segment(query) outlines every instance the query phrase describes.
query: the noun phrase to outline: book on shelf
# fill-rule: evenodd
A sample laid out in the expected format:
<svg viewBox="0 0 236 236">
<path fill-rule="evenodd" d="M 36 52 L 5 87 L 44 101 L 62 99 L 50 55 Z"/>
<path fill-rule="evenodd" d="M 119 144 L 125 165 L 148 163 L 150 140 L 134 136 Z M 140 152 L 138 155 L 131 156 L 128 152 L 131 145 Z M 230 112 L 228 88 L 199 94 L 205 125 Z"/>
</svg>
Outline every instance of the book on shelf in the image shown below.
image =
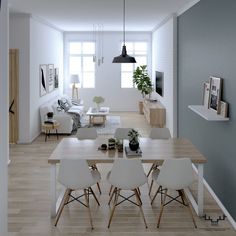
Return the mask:
<svg viewBox="0 0 236 236">
<path fill-rule="evenodd" d="M 133 151 L 129 148 L 131 147 L 125 146 L 125 151 L 127 156 L 142 156 L 142 152 L 140 148 L 139 148 L 135 151 Z"/>
</svg>

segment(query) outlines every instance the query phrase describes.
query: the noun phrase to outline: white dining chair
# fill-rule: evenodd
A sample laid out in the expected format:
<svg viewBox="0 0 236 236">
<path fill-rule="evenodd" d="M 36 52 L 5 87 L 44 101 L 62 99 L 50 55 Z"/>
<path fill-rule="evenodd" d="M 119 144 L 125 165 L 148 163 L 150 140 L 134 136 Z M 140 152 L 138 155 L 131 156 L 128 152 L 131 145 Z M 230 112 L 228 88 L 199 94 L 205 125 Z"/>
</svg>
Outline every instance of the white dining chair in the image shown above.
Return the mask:
<svg viewBox="0 0 236 236">
<path fill-rule="evenodd" d="M 164 197 L 161 203 L 161 207 L 157 223 L 157 227 L 159 228 L 161 219 L 163 213 L 164 207 L 172 201 L 176 201 L 182 204 L 188 208 L 190 214 L 194 224 L 195 228 L 197 228 L 197 226 L 187 198 L 183 189 L 188 187 L 192 184 L 194 180 L 194 176 L 192 166 L 191 160 L 188 158 L 180 158 L 178 159 L 168 159 L 164 161 L 162 166 L 160 170 L 154 170 L 152 173 L 152 178 L 159 186 L 156 192 L 151 201 L 152 205 L 158 193 L 164 193 Z M 178 192 L 178 197 L 172 197 L 167 194 L 169 190 L 174 190 Z M 171 199 L 167 203 L 166 200 L 167 195 Z M 181 201 L 178 200 L 179 196 L 181 199 Z"/>
<path fill-rule="evenodd" d="M 128 141 L 129 137 L 128 134 L 131 129 L 132 131 L 132 128 L 116 128 L 114 135 L 114 137 L 115 139 L 123 142 L 123 140 L 127 139 Z M 113 188 L 112 184 L 109 191 L 109 197 L 111 193 L 113 189 Z"/>
<path fill-rule="evenodd" d="M 89 139 L 96 139 L 98 136 L 96 128 L 92 127 L 88 128 L 89 127 L 85 127 L 83 128 L 79 128 L 77 131 L 76 137 L 80 140 Z"/>
<path fill-rule="evenodd" d="M 96 139 L 98 136 L 96 128 L 92 127 L 82 127 L 84 128 L 79 128 L 77 131 L 76 137 L 80 140 L 92 139 Z M 92 162 L 93 161 L 88 161 L 88 165 L 93 169 L 97 170 L 97 166 L 96 163 Z M 101 190 L 100 185 L 98 182 L 97 185 L 100 195 L 101 194 Z"/>
<path fill-rule="evenodd" d="M 100 205 L 98 200 L 91 187 L 93 185 L 100 181 L 101 177 L 100 173 L 96 170 L 90 170 L 86 160 L 80 159 L 62 159 L 60 162 L 58 177 L 58 181 L 66 188 L 65 193 L 62 200 L 57 213 L 55 221 L 55 225 L 56 227 L 60 217 L 63 210 L 64 206 L 75 200 L 79 202 L 85 206 L 88 210 L 91 227 L 93 230 L 93 225 L 90 208 L 89 203 L 89 194 L 93 195 L 98 205 Z M 72 196 L 72 192 L 77 190 L 83 190 L 84 194 L 78 197 Z M 85 204 L 78 199 L 83 196 L 85 197 Z"/>
<path fill-rule="evenodd" d="M 129 131 L 133 128 L 116 128 L 114 135 L 114 138 L 118 140 L 120 140 L 129 139 L 128 135 Z"/>
<path fill-rule="evenodd" d="M 164 128 L 160 128 L 152 127 L 149 136 L 152 139 L 170 139 L 171 137 L 170 131 L 169 129 L 165 127 Z M 152 170 L 159 168 L 157 167 L 159 166 L 155 163 L 153 163 L 148 172 L 147 176 L 148 178 Z M 151 184 L 149 190 L 149 195 L 150 195 L 152 188 L 153 184 L 153 180 L 152 179 Z"/>
<path fill-rule="evenodd" d="M 112 167 L 111 172 L 108 173 L 107 178 L 108 182 L 113 186 L 114 186 L 114 189 L 110 198 L 109 203 L 110 205 L 110 202 L 114 194 L 114 203 L 110 216 L 108 224 L 108 228 L 110 227 L 111 221 L 113 217 L 116 206 L 126 200 L 138 206 L 140 209 L 141 214 L 144 221 L 145 226 L 147 229 L 147 224 L 145 218 L 142 208 L 142 204 L 140 194 L 138 188 L 143 185 L 147 182 L 147 178 L 146 176 L 140 159 L 135 158 L 133 159 L 115 159 L 114 163 Z M 130 190 L 134 192 L 131 196 L 127 197 L 125 197 L 120 194 L 122 190 Z M 136 198 L 136 203 L 129 199 L 133 196 L 137 197 Z M 123 198 L 122 199 L 119 203 L 118 201 L 119 197 Z"/>
</svg>

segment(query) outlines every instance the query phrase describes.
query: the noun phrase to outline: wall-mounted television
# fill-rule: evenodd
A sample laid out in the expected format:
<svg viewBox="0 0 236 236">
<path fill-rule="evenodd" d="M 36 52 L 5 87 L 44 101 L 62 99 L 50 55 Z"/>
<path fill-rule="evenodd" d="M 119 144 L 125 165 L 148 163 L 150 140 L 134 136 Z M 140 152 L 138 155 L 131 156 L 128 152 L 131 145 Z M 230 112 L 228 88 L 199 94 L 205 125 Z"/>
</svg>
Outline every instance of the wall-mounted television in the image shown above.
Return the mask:
<svg viewBox="0 0 236 236">
<path fill-rule="evenodd" d="M 159 71 L 156 71 L 155 74 L 155 89 L 156 93 L 157 93 L 161 96 L 163 96 L 164 88 L 164 73 Z"/>
</svg>

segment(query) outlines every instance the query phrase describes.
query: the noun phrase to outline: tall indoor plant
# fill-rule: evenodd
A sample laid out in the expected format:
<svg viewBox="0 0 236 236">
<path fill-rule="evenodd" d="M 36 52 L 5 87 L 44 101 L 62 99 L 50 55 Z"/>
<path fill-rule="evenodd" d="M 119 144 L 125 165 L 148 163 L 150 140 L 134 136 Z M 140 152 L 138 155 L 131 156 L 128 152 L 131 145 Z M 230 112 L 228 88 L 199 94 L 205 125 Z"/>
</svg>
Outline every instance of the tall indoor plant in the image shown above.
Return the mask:
<svg viewBox="0 0 236 236">
<path fill-rule="evenodd" d="M 140 67 L 139 65 L 133 73 L 133 82 L 137 87 L 137 88 L 141 93 L 143 97 L 144 99 L 146 95 L 150 95 L 153 90 L 153 87 L 152 82 L 148 74 L 147 69 L 147 65 L 141 65 Z M 141 101 L 140 108 L 140 113 L 144 113 L 142 111 L 142 103 Z"/>
</svg>

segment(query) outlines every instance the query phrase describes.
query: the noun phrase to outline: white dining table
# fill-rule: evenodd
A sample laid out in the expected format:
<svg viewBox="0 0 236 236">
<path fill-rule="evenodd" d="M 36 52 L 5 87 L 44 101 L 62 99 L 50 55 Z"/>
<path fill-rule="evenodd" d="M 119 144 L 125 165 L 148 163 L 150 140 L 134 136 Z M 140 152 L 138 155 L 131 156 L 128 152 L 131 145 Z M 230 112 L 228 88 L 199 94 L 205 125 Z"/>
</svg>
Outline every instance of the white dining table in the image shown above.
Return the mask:
<svg viewBox="0 0 236 236">
<path fill-rule="evenodd" d="M 188 139 L 176 138 L 165 140 L 145 138 L 140 138 L 140 147 L 142 151 L 142 155 L 136 158 L 140 158 L 143 163 L 156 163 L 161 165 L 164 160 L 170 158 L 178 158 L 187 157 L 191 159 L 192 163 L 196 165 L 197 169 L 197 183 L 198 181 L 196 201 L 189 188 L 185 190 L 192 205 L 198 216 L 203 216 L 204 197 L 203 176 L 204 164 L 208 161 Z M 109 150 L 103 151 L 97 149 L 103 144 L 108 144 L 108 138 L 100 137 L 95 140 L 79 140 L 76 138 L 63 138 L 53 151 L 48 160 L 50 167 L 51 210 L 51 217 L 55 217 L 63 195 L 62 192 L 57 198 L 57 170 L 56 166 L 60 161 L 62 159 L 84 159 L 99 163 L 112 163 L 115 158 L 134 158 L 135 156 L 130 157 L 125 154 L 125 148 L 123 152 L 118 152 L 118 150 Z M 128 141 L 124 140 L 123 146 L 128 146 Z"/>
</svg>

